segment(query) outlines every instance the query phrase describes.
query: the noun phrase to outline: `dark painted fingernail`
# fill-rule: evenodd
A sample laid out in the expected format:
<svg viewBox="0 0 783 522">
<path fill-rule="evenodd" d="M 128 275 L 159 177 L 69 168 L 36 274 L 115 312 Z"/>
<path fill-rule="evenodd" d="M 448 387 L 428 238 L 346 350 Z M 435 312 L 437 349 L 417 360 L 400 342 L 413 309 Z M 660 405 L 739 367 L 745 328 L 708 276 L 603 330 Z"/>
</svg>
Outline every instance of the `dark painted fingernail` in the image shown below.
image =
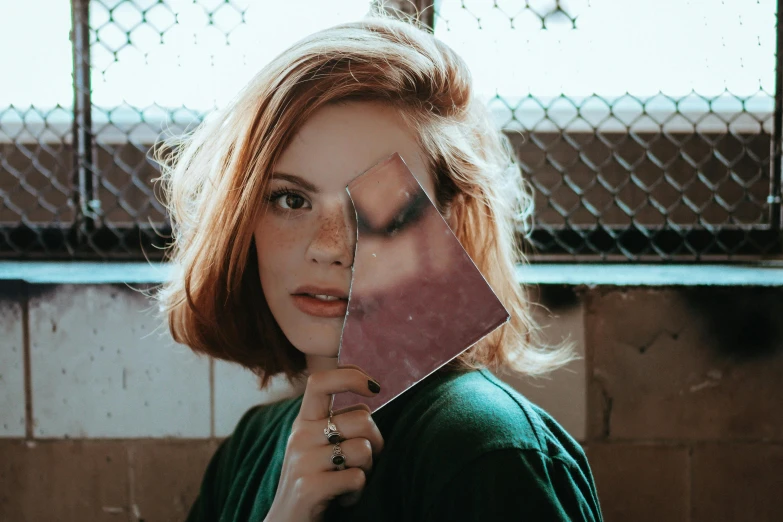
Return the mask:
<svg viewBox="0 0 783 522">
<path fill-rule="evenodd" d="M 380 384 L 372 380 L 368 380 L 368 387 L 371 392 L 375 393 L 379 393 L 381 389 Z"/>
</svg>

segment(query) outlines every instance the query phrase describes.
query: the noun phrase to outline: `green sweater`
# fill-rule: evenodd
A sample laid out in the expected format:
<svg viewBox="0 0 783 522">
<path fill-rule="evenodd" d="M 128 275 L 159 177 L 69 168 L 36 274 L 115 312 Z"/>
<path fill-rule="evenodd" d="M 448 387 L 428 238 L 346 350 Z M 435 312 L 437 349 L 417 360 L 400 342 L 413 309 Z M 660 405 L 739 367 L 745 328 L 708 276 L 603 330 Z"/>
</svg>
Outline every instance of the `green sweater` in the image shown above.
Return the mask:
<svg viewBox="0 0 783 522">
<path fill-rule="evenodd" d="M 333 502 L 325 514 L 324 521 L 374 521 L 383 522 L 447 520 L 451 522 L 510 520 L 551 521 L 602 521 L 593 475 L 581 447 L 553 418 L 486 370 L 455 373 L 436 372 L 372 415 L 384 438 L 384 450 L 377 456 L 359 502 L 346 509 Z M 206 470 L 199 496 L 188 515 L 188 522 L 262 522 L 272 504 L 280 475 L 287 439 L 302 402 L 302 396 L 268 405 L 252 407 L 240 420 L 233 434 L 221 444 Z"/>
</svg>

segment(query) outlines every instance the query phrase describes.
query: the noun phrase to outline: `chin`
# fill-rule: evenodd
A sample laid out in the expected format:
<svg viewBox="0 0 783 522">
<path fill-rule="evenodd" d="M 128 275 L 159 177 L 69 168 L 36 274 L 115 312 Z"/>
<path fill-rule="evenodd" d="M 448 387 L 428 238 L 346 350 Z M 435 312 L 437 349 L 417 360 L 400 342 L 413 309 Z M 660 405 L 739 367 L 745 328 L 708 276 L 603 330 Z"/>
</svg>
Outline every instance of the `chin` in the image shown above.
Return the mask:
<svg viewBox="0 0 783 522">
<path fill-rule="evenodd" d="M 325 325 L 318 327 L 301 327 L 293 329 L 294 333 L 288 337 L 292 344 L 301 352 L 308 355 L 327 357 L 337 357 L 339 349 L 342 323 L 340 321 L 340 326 L 336 328 Z"/>
<path fill-rule="evenodd" d="M 306 342 L 301 345 L 293 344 L 298 350 L 307 355 L 323 357 L 337 357 L 339 349 L 339 339 L 337 343 L 325 345 L 320 344 L 316 345 L 311 342 Z"/>
</svg>

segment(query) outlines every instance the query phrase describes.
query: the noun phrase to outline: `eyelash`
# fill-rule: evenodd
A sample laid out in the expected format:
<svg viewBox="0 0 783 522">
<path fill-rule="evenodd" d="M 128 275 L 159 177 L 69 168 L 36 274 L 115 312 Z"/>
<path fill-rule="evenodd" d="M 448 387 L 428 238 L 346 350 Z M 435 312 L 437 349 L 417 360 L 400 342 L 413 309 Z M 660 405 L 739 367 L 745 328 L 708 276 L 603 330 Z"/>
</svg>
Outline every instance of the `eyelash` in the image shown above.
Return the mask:
<svg viewBox="0 0 783 522">
<path fill-rule="evenodd" d="M 377 229 L 371 229 L 365 221 L 361 217 L 358 221 L 358 227 L 362 233 L 375 236 L 390 237 L 394 236 L 403 232 L 415 224 L 421 217 L 425 211 L 428 201 L 426 194 L 422 193 L 418 194 L 413 204 L 394 216 L 389 223 L 382 227 Z"/>
<path fill-rule="evenodd" d="M 423 194 L 417 198 L 413 206 L 409 207 L 402 213 L 394 217 L 394 218 L 384 231 L 387 236 L 392 236 L 403 231 L 413 225 L 421 216 L 424 212 L 425 208 L 424 200 L 427 198 Z"/>
</svg>

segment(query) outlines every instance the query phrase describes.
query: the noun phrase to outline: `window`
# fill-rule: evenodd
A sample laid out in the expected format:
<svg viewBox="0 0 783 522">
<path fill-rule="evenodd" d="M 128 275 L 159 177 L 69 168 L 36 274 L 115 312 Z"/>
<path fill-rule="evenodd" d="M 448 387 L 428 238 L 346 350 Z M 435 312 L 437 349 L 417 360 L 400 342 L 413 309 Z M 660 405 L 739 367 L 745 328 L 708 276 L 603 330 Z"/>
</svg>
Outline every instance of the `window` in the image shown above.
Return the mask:
<svg viewBox="0 0 783 522">
<path fill-rule="evenodd" d="M 477 91 L 514 145 L 525 176 L 535 190 L 536 208 L 533 232 L 525 241 L 534 260 L 745 260 L 780 254 L 780 118 L 775 119 L 776 5 L 772 0 L 663 0 L 631 2 L 620 0 L 436 0 L 433 32 L 468 61 Z M 235 93 L 262 65 L 296 40 L 320 28 L 364 16 L 369 0 L 264 2 L 240 0 L 73 0 L 71 7 L 58 0 L 6 2 L 0 8 L 0 41 L 7 50 L 0 58 L 5 77 L 21 79 L 0 86 L 0 258 L 87 258 L 128 259 L 159 258 L 168 222 L 149 181 L 159 174 L 146 154 L 163 131 L 176 132 L 192 126 Z M 90 68 L 79 65 L 89 55 Z"/>
<path fill-rule="evenodd" d="M 771 0 L 663 0 L 630 2 L 622 0 L 536 0 L 509 2 L 441 0 L 435 18 L 435 33 L 465 58 L 474 74 L 476 85 L 515 145 L 526 177 L 532 182 L 536 193 L 535 228 L 531 239 L 540 258 L 685 260 L 757 257 L 778 250 L 780 165 L 770 151 L 774 130 L 775 84 L 775 3 Z"/>
</svg>

